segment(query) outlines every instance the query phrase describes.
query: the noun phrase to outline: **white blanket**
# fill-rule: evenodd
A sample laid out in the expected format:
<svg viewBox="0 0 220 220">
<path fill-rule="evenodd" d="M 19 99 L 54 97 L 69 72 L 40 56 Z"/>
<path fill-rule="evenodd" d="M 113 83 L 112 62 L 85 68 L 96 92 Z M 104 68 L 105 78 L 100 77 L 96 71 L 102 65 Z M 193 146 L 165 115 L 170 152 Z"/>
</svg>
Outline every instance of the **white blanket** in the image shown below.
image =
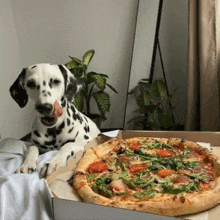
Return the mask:
<svg viewBox="0 0 220 220">
<path fill-rule="evenodd" d="M 0 220 L 36 220 L 42 219 L 44 220 L 48 220 L 52 219 L 52 210 L 50 204 L 49 199 L 46 192 L 45 179 L 40 179 L 38 171 L 31 174 L 15 174 L 15 172 L 22 163 L 23 161 L 25 152 L 27 148 L 24 142 L 13 139 L 4 139 L 0 141 Z M 56 151 L 51 151 L 40 156 L 38 170 L 40 170 L 44 163 L 45 163 L 53 156 L 58 152 Z"/>
</svg>

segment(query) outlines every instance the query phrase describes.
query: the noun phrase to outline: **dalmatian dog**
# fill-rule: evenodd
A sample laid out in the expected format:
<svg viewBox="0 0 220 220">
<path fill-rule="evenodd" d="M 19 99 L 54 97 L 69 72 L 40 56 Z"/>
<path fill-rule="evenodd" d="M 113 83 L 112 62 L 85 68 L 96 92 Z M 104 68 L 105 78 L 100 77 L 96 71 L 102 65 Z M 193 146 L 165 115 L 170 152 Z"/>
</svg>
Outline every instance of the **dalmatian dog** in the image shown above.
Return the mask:
<svg viewBox="0 0 220 220">
<path fill-rule="evenodd" d="M 100 132 L 96 125 L 87 117 L 76 109 L 72 102 L 82 87 L 81 80 L 75 76 L 63 65 L 41 64 L 37 64 L 26 68 L 24 68 L 16 80 L 10 88 L 10 92 L 12 97 L 18 104 L 22 108 L 26 106 L 29 97 L 34 102 L 35 106 L 35 119 L 32 127 L 31 138 L 32 145 L 27 150 L 24 161 L 20 168 L 15 172 L 20 173 L 31 173 L 37 170 L 38 162 L 39 153 L 40 154 L 53 150 L 58 150 L 58 153 L 44 165 L 40 172 L 40 177 L 46 177 L 59 168 L 66 165 L 68 159 L 76 154 L 76 151 L 83 150 L 86 143 L 97 136 Z"/>
</svg>

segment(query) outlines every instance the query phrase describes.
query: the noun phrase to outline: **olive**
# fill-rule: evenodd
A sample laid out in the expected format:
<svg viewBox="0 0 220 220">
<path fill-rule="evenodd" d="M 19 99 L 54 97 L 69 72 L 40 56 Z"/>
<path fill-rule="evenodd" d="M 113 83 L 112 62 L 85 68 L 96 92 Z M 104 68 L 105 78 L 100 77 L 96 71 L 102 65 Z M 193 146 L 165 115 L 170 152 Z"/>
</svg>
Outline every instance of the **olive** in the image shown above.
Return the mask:
<svg viewBox="0 0 220 220">
<path fill-rule="evenodd" d="M 121 147 L 120 148 L 118 152 L 118 156 L 120 154 L 123 154 L 125 152 L 125 148 Z"/>
<path fill-rule="evenodd" d="M 155 177 L 154 182 L 156 184 L 160 183 L 159 182 Z"/>
<path fill-rule="evenodd" d="M 109 178 L 106 178 L 105 180 L 105 184 L 109 184 L 113 181 Z"/>
<path fill-rule="evenodd" d="M 135 149 L 134 152 L 135 154 L 139 154 L 139 150 L 137 149 Z"/>
</svg>

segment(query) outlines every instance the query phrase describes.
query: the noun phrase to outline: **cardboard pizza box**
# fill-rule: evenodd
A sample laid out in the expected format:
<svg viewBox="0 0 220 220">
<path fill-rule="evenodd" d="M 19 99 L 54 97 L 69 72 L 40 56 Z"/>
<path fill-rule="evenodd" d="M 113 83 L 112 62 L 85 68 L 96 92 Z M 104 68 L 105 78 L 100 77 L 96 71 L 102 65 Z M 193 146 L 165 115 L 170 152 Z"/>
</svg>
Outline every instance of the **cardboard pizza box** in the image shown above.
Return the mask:
<svg viewBox="0 0 220 220">
<path fill-rule="evenodd" d="M 118 220 L 129 219 L 138 219 L 167 220 L 178 219 L 201 220 L 214 220 L 219 219 L 220 213 L 220 205 L 217 206 L 207 211 L 198 214 L 174 218 L 176 217 L 169 217 L 147 213 L 128 210 L 86 203 L 82 202 L 80 198 L 71 185 L 71 177 L 73 176 L 74 170 L 83 153 L 82 150 L 76 154 L 76 157 L 69 160 L 67 166 L 59 169 L 47 178 L 45 182 L 53 211 L 54 219 L 71 220 L 69 219 L 80 220 L 96 220 L 100 219 L 110 220 L 114 219 Z M 120 139 L 136 137 L 153 137 L 176 138 L 182 138 L 196 142 L 201 142 L 205 144 L 209 144 L 214 153 L 220 156 L 220 132 L 192 132 L 170 131 L 116 131 L 107 133 L 107 137 L 104 133 L 90 142 L 84 147 L 87 149 L 103 143 L 115 137 Z"/>
</svg>

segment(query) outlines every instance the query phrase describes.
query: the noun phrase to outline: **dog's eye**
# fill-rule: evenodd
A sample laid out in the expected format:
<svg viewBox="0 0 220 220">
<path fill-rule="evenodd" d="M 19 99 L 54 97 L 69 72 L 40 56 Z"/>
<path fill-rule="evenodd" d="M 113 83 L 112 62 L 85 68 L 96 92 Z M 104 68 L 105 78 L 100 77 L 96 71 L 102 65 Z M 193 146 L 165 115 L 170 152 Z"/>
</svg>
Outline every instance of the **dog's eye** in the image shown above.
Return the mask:
<svg viewBox="0 0 220 220">
<path fill-rule="evenodd" d="M 60 84 L 60 80 L 58 79 L 54 79 L 53 82 L 54 85 L 59 85 Z"/>
<path fill-rule="evenodd" d="M 31 80 L 27 82 L 27 87 L 31 89 L 34 89 L 36 86 L 35 82 L 32 80 Z"/>
</svg>

